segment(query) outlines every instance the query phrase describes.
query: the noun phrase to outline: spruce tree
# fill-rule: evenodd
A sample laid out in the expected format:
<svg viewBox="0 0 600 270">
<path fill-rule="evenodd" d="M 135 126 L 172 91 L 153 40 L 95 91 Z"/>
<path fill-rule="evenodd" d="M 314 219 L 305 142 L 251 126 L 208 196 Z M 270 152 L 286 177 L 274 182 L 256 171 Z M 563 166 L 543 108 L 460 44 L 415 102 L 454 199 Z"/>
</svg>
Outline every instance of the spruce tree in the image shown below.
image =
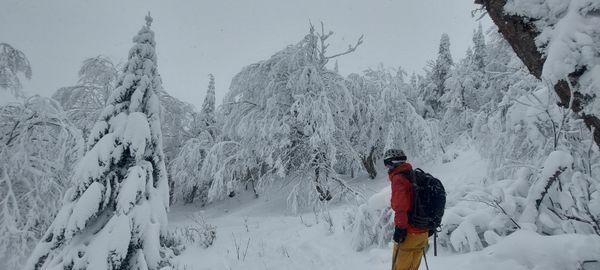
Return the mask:
<svg viewBox="0 0 600 270">
<path fill-rule="evenodd" d="M 430 113 L 426 116 L 439 116 L 443 114 L 442 104 L 439 99 L 445 94 L 445 82 L 449 75 L 452 66 L 454 65 L 450 51 L 450 40 L 448 35 L 445 33 L 441 36 L 437 58 L 433 65 L 430 74 L 431 78 L 431 82 L 426 93 L 424 98 L 429 108 Z"/>
<path fill-rule="evenodd" d="M 475 66 L 479 71 L 483 72 L 484 69 L 486 65 L 485 59 L 486 57 L 486 51 L 485 38 L 483 33 L 482 26 L 483 25 L 479 24 L 478 28 L 474 33 L 472 40 L 474 45 L 473 50 L 473 62 Z"/>
<path fill-rule="evenodd" d="M 134 43 L 125 66 L 101 116 L 91 132 L 88 143 L 89 150 L 79 163 L 72 178 L 76 185 L 66 192 L 62 208 L 27 262 L 25 269 L 157 269 L 169 264 L 169 259 L 164 257 L 160 242 L 161 236 L 166 229 L 169 194 L 164 158 L 160 125 L 158 92 L 161 88 L 161 80 L 157 68 L 154 33 L 150 28 L 152 18 L 148 15 L 144 26 L 133 39 Z"/>
<path fill-rule="evenodd" d="M 209 83 L 208 87 L 199 117 L 199 122 L 198 124 L 200 129 L 206 129 L 212 127 L 215 123 L 215 104 L 216 100 L 215 95 L 215 79 L 213 75 L 209 73 Z M 212 132 L 211 135 L 215 135 Z"/>
</svg>

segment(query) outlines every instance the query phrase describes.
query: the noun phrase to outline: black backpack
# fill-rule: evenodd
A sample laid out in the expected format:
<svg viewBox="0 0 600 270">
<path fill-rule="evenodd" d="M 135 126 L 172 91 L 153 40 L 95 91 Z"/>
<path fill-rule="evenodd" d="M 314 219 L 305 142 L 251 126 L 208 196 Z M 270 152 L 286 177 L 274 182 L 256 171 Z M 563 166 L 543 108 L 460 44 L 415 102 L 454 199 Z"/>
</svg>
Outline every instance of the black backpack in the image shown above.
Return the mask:
<svg viewBox="0 0 600 270">
<path fill-rule="evenodd" d="M 441 227 L 441 221 L 444 213 L 446 200 L 446 192 L 440 180 L 425 172 L 419 168 L 411 172 L 403 173 L 411 181 L 413 188 L 413 205 L 412 209 L 408 214 L 408 223 L 414 227 L 426 229 L 435 231 Z"/>
</svg>

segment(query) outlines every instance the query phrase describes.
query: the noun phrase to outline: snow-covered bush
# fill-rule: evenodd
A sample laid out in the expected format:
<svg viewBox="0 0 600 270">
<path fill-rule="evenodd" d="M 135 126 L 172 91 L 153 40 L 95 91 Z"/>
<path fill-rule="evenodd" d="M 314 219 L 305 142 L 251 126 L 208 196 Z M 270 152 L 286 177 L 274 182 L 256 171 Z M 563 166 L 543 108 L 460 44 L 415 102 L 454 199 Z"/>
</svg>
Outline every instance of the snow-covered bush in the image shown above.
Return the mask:
<svg viewBox="0 0 600 270">
<path fill-rule="evenodd" d="M 534 232 L 524 230 L 520 230 L 507 237 L 503 238 L 498 244 L 487 248 L 476 256 L 463 263 L 470 268 L 475 269 L 511 269 L 520 270 L 533 269 L 566 270 L 578 269 L 585 270 L 592 270 L 600 268 L 600 237 L 575 234 L 567 234 L 551 236 L 540 235 Z"/>
<path fill-rule="evenodd" d="M 186 248 L 186 243 L 184 238 L 180 232 L 178 228 L 173 229 L 168 229 L 166 233 L 160 235 L 161 246 L 172 251 L 174 256 L 179 256 Z"/>
<path fill-rule="evenodd" d="M 166 234 L 169 199 L 169 190 L 162 146 L 158 93 L 162 84 L 157 68 L 157 58 L 155 50 L 154 32 L 150 28 L 152 18 L 148 14 L 146 23 L 134 38 L 134 43 L 123 72 L 98 121 L 90 133 L 88 142 L 89 150 L 79 162 L 73 176 L 74 186 L 66 192 L 61 209 L 30 257 L 24 269 L 110 269 L 160 269 L 170 264 L 173 253 L 162 245 L 160 236 Z"/>
<path fill-rule="evenodd" d="M 365 203 L 360 205 L 358 209 L 354 209 L 346 214 L 347 219 L 346 224 L 351 235 L 351 241 L 353 248 L 357 251 L 361 251 L 374 245 L 380 247 L 385 247 L 391 241 L 394 230 L 394 214 L 389 204 L 391 193 L 390 188 L 386 188 L 374 195 Z"/>
<path fill-rule="evenodd" d="M 74 166 L 83 153 L 83 139 L 80 131 L 66 119 L 65 113 L 57 102 L 51 99 L 38 96 L 27 98 L 24 104 L 13 103 L 0 107 L 0 258 L 7 268 L 15 268 L 20 265 L 43 234 L 60 208 L 60 201 L 66 189 L 71 186 L 70 176 Z"/>
<path fill-rule="evenodd" d="M 195 215 L 191 217 L 193 222 L 191 225 L 187 225 L 180 227 L 176 228 L 171 231 L 172 234 L 186 242 L 188 246 L 197 246 L 202 248 L 206 248 L 211 247 L 217 237 L 216 232 L 216 227 L 208 223 L 205 218 L 199 215 Z"/>
</svg>

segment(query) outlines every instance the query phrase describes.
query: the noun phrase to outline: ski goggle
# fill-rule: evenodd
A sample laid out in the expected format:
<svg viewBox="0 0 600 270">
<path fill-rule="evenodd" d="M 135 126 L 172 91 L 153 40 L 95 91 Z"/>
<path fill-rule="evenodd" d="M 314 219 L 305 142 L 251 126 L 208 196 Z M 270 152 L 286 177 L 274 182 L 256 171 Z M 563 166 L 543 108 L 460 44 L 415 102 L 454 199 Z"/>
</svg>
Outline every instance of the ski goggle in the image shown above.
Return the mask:
<svg viewBox="0 0 600 270">
<path fill-rule="evenodd" d="M 401 160 L 387 159 L 386 159 L 384 161 L 384 165 L 388 168 L 393 168 L 397 166 L 399 164 L 405 161 Z"/>
</svg>

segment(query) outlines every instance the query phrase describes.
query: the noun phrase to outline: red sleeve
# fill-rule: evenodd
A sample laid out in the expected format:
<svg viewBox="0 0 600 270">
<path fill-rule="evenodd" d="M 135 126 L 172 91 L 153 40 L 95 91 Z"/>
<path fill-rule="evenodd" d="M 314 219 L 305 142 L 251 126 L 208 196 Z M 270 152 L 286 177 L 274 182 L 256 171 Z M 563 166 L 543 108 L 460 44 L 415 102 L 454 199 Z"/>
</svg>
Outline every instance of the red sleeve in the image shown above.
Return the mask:
<svg viewBox="0 0 600 270">
<path fill-rule="evenodd" d="M 391 182 L 392 197 L 391 195 L 391 206 L 395 213 L 395 222 L 397 227 L 404 228 L 408 228 L 408 218 L 407 213 L 411 207 L 411 190 L 412 188 L 410 183 L 406 177 L 399 175 L 393 175 Z"/>
</svg>

